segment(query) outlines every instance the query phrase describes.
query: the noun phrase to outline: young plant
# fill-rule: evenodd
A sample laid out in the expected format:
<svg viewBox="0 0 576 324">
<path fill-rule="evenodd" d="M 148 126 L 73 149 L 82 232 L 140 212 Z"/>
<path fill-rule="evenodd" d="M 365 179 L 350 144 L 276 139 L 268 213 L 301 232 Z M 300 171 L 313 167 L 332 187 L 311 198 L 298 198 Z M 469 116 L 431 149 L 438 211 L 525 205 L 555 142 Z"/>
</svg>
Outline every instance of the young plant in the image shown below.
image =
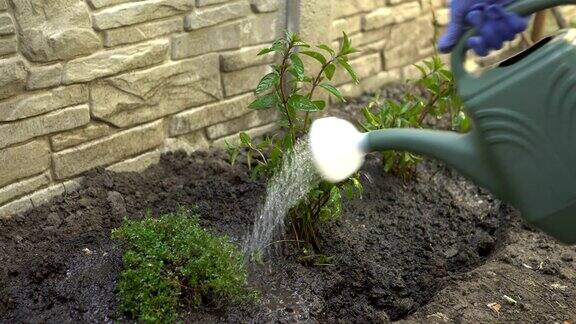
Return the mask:
<svg viewBox="0 0 576 324">
<path fill-rule="evenodd" d="M 453 76 L 438 56 L 434 56 L 431 60 L 425 60 L 421 65 L 415 65 L 421 74 L 420 78 L 409 82 L 412 86 L 422 87 L 426 92 L 425 96 L 418 95 L 413 93 L 406 93 L 401 101 L 386 99 L 381 102 L 377 99 L 362 110 L 366 121 L 362 125 L 366 131 L 390 128 L 429 128 L 433 126 L 426 122 L 430 117 L 440 123 L 447 115 L 451 129 L 464 132 L 470 128 L 470 119 L 464 114 L 462 101 L 457 93 Z M 422 160 L 418 156 L 408 152 L 386 151 L 383 155 L 384 168 L 386 172 L 393 172 L 407 179 L 411 177 L 416 165 Z"/>
<path fill-rule="evenodd" d="M 240 133 L 240 145 L 228 145 L 231 163 L 235 162 L 238 155 L 241 151 L 245 152 L 248 165 L 251 169 L 254 177 L 263 176 L 270 179 L 282 165 L 283 160 L 292 150 L 298 139 L 308 133 L 313 115 L 323 112 L 327 104 L 324 100 L 316 99 L 317 92 L 322 91 L 344 102 L 343 94 L 331 83 L 338 68 L 342 68 L 357 84 L 358 79 L 348 60 L 348 55 L 356 52 L 347 35 L 343 34 L 341 45 L 338 51 L 324 44 L 313 47 L 306 43 L 296 34 L 287 32 L 284 37 L 275 41 L 271 47 L 261 51 L 258 55 L 274 54 L 280 56 L 280 63 L 272 65 L 272 71 L 262 78 L 255 90 L 256 100 L 249 105 L 249 109 L 256 110 L 274 109 L 279 113 L 278 131 L 258 144 L 245 133 Z M 319 226 L 323 221 L 339 216 L 341 212 L 342 198 L 343 193 L 353 196 L 361 192 L 362 188 L 359 179 L 355 176 L 339 184 L 322 183 L 312 189 L 304 200 L 290 211 L 289 218 L 297 242 L 304 242 L 303 250 L 313 253 L 320 251 L 320 241 L 318 235 Z M 311 61 L 318 64 L 316 71 L 313 75 L 304 62 L 303 57 L 309 57 Z"/>
<path fill-rule="evenodd" d="M 121 299 L 121 309 L 139 321 L 156 323 L 173 322 L 178 318 L 178 310 L 185 307 L 197 307 L 207 304 L 218 304 L 225 300 L 240 301 L 247 297 L 247 293 L 244 288 L 247 278 L 247 272 L 244 267 L 242 254 L 226 237 L 213 235 L 200 227 L 197 216 L 186 210 L 166 215 L 156 219 L 148 217 L 140 221 L 125 220 L 124 224 L 112 232 L 113 238 L 121 241 L 125 250 L 123 257 L 124 268 L 120 276 L 118 286 Z"/>
</svg>

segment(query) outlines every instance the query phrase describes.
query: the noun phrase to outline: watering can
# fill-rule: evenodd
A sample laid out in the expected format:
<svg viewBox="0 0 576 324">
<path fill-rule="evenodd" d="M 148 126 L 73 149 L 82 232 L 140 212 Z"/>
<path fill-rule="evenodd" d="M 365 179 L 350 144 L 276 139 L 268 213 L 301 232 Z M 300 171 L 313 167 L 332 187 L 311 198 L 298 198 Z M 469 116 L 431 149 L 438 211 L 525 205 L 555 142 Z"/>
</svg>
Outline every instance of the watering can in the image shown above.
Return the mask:
<svg viewBox="0 0 576 324">
<path fill-rule="evenodd" d="M 470 30 L 460 41 L 452 54 L 452 68 L 459 93 L 473 125 L 471 132 L 464 134 L 446 131 L 407 129 L 389 129 L 360 133 L 351 123 L 332 117 L 319 119 L 312 125 L 309 140 L 314 162 L 322 176 L 332 182 L 342 181 L 358 170 L 369 152 L 389 150 L 404 150 L 444 161 L 466 177 L 517 208 L 527 222 L 563 243 L 576 244 L 576 29 L 565 29 L 555 33 L 522 52 L 479 74 L 468 73 L 463 66 L 467 50 L 465 40 L 475 32 Z M 576 4 L 576 0 L 519 0 L 506 8 L 524 16 L 552 7 L 565 4 Z"/>
</svg>

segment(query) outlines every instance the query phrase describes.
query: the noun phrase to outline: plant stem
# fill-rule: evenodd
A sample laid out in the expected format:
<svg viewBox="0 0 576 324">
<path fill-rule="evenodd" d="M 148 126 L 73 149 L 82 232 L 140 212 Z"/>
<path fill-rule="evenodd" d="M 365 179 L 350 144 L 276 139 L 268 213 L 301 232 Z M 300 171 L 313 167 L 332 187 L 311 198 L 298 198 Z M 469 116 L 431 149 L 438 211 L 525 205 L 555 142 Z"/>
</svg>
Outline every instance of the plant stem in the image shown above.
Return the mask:
<svg viewBox="0 0 576 324">
<path fill-rule="evenodd" d="M 294 124 L 287 105 L 288 99 L 285 92 L 286 85 L 285 80 L 286 79 L 287 61 L 290 55 L 294 43 L 290 42 L 286 51 L 283 58 L 282 63 L 280 67 L 280 92 L 282 100 L 283 107 L 285 111 L 288 120 L 291 138 L 293 143 L 297 142 L 295 136 Z"/>
<path fill-rule="evenodd" d="M 336 57 L 332 57 L 331 59 L 324 64 L 322 66 L 318 74 L 314 80 L 312 84 L 312 87 L 308 96 L 309 101 L 310 99 L 311 101 L 314 94 L 314 93 L 322 78 L 322 76 L 326 68 L 335 61 Z M 306 130 L 308 126 L 309 120 L 309 112 L 306 112 L 305 116 L 304 125 L 304 130 Z"/>
<path fill-rule="evenodd" d="M 442 96 L 445 93 L 442 91 L 440 91 L 440 93 L 433 96 L 432 100 L 430 100 L 424 108 L 418 120 L 418 125 L 421 125 L 425 118 L 436 103 Z"/>
</svg>

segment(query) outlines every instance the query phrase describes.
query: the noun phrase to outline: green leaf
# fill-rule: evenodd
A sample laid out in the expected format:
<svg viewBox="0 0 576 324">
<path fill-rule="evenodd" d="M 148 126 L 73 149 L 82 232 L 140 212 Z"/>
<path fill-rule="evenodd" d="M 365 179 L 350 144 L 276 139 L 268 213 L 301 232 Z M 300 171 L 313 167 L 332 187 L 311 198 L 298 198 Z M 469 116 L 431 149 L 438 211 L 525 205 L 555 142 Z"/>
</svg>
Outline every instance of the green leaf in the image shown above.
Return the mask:
<svg viewBox="0 0 576 324">
<path fill-rule="evenodd" d="M 263 77 L 259 83 L 255 90 L 256 94 L 260 94 L 268 90 L 274 86 L 279 80 L 279 75 L 275 72 L 271 72 Z"/>
<path fill-rule="evenodd" d="M 293 69 L 297 76 L 302 77 L 304 76 L 304 65 L 302 61 L 298 55 L 294 53 L 290 55 L 290 57 L 292 64 Z"/>
<path fill-rule="evenodd" d="M 347 59 L 341 57 L 341 58 L 338 59 L 339 64 L 346 70 L 356 84 L 360 83 L 359 82 L 358 78 L 355 71 L 349 63 Z"/>
<path fill-rule="evenodd" d="M 331 63 L 325 68 L 324 73 L 328 80 L 332 80 L 336 70 L 336 66 L 335 65 Z"/>
<path fill-rule="evenodd" d="M 273 48 L 264 48 L 266 49 L 262 49 L 257 55 L 257 56 L 261 56 L 275 51 L 275 49 Z"/>
<path fill-rule="evenodd" d="M 317 106 L 319 110 L 323 110 L 326 106 L 326 102 L 322 100 L 317 100 L 319 101 L 313 101 L 314 105 L 316 105 L 316 108 Z"/>
<path fill-rule="evenodd" d="M 325 44 L 320 44 L 322 45 L 318 45 L 317 47 L 326 51 L 332 55 L 333 56 L 337 55 L 336 54 L 334 50 L 327 45 Z"/>
<path fill-rule="evenodd" d="M 315 59 L 323 65 L 327 62 L 325 57 L 321 53 L 314 51 L 302 51 L 301 54 L 306 55 Z"/>
<path fill-rule="evenodd" d="M 343 38 L 342 45 L 340 51 L 339 56 L 343 57 L 353 53 L 360 52 L 351 46 L 351 42 L 348 36 L 344 31 L 343 33 Z"/>
<path fill-rule="evenodd" d="M 344 31 L 343 33 L 343 38 L 341 46 L 339 55 L 345 55 L 347 54 L 343 54 L 350 49 L 351 45 L 351 44 L 350 40 L 348 36 Z"/>
<path fill-rule="evenodd" d="M 305 97 L 301 95 L 296 94 L 292 96 L 291 96 L 288 102 L 288 104 L 292 107 L 297 111 L 303 111 L 312 112 L 321 110 L 312 102 L 312 101 Z"/>
<path fill-rule="evenodd" d="M 248 108 L 254 110 L 263 110 L 268 109 L 274 107 L 277 103 L 278 102 L 276 94 L 272 93 L 258 98 L 251 103 Z"/>
<path fill-rule="evenodd" d="M 378 127 L 380 123 L 377 122 L 376 117 L 368 108 L 369 107 L 364 107 L 362 110 L 364 116 L 370 125 L 377 127 Z"/>
<path fill-rule="evenodd" d="M 329 92 L 341 101 L 343 102 L 345 101 L 342 95 L 338 89 L 332 85 L 327 83 L 323 83 L 319 85 Z"/>
<path fill-rule="evenodd" d="M 239 136 L 241 143 L 248 147 L 251 146 L 251 140 L 250 136 L 246 133 L 245 132 L 241 132 L 239 135 Z"/>
</svg>

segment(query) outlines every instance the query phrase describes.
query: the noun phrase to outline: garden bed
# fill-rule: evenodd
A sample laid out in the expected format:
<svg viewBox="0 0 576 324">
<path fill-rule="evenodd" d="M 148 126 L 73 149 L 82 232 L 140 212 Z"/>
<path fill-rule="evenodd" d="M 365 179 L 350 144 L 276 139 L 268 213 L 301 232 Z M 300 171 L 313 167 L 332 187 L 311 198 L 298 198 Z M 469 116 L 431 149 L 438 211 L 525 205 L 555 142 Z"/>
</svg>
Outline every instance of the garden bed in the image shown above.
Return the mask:
<svg viewBox="0 0 576 324">
<path fill-rule="evenodd" d="M 258 302 L 216 309 L 184 310 L 184 321 L 191 322 L 373 322 L 403 320 L 407 321 L 522 322 L 561 322 L 576 319 L 576 248 L 562 246 L 522 225 L 516 212 L 438 163 L 426 162 L 418 167 L 415 178 L 410 182 L 383 173 L 380 158 L 370 155 L 362 171 L 365 190 L 363 198 L 345 202 L 342 218 L 328 223 L 322 230 L 323 250 L 334 259 L 326 266 L 308 267 L 300 264 L 296 248 L 289 243 L 282 244 L 282 252 L 250 267 L 250 285 L 260 291 L 261 297 Z M 141 173 L 113 173 L 99 169 L 88 173 L 79 191 L 57 198 L 48 204 L 0 222 L 0 322 L 102 322 L 129 321 L 119 312 L 116 285 L 122 265 L 122 252 L 116 242 L 110 239 L 110 230 L 120 226 L 124 217 L 142 218 L 148 210 L 154 215 L 175 211 L 181 206 L 195 208 L 200 216 L 202 225 L 239 243 L 250 233 L 254 218 L 264 200 L 265 184 L 250 179 L 246 166 L 230 166 L 221 151 L 195 153 L 191 157 L 181 153 L 163 155 L 160 163 Z"/>
</svg>

